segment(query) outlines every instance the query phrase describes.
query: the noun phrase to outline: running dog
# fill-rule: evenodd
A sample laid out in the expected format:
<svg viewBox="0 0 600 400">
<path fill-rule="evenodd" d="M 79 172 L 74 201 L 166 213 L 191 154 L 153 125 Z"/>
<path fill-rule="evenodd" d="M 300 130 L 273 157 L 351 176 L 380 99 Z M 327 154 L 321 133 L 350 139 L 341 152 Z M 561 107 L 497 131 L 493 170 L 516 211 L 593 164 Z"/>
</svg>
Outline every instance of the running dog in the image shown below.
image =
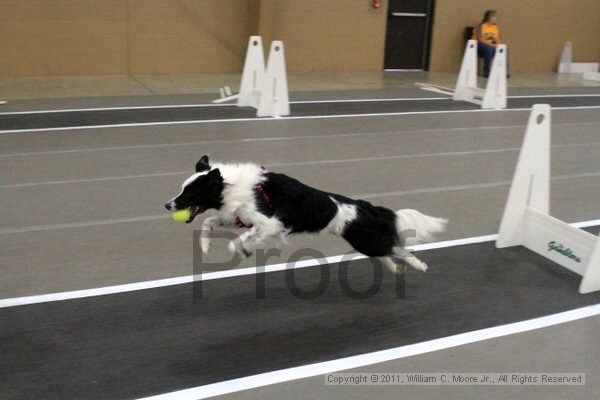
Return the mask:
<svg viewBox="0 0 600 400">
<path fill-rule="evenodd" d="M 393 272 L 400 271 L 397 259 L 405 259 L 407 263 L 416 269 L 426 271 L 428 266 L 404 248 L 406 239 L 416 243 L 430 241 L 434 234 L 444 231 L 448 220 L 428 216 L 412 209 L 404 209 L 395 212 L 385 207 L 375 206 L 365 200 L 357 200 L 315 189 L 285 175 L 268 171 L 256 164 L 209 164 L 209 158 L 205 155 L 196 164 L 196 172 L 183 182 L 181 192 L 164 205 L 170 212 L 190 208 L 190 218 L 185 222 L 190 223 L 200 214 L 214 208 L 218 213 L 205 219 L 202 225 L 201 248 L 205 254 L 209 251 L 211 244 L 209 231 L 224 225 L 250 228 L 229 244 L 229 250 L 249 257 L 256 248 L 272 237 L 283 241 L 287 235 L 298 233 L 326 233 L 341 236 L 357 251 L 369 257 L 377 257 Z"/>
</svg>

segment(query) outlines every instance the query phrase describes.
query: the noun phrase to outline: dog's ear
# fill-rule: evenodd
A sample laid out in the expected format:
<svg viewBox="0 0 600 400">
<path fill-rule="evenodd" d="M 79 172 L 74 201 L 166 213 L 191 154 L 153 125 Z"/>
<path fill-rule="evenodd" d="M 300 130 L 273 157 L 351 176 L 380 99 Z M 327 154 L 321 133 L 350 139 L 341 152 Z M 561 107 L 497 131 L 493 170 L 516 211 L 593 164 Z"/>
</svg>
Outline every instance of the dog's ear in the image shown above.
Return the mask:
<svg viewBox="0 0 600 400">
<path fill-rule="evenodd" d="M 209 160 L 209 159 L 208 155 L 205 155 L 200 158 L 200 159 L 196 164 L 196 172 L 202 172 L 210 169 Z"/>
<path fill-rule="evenodd" d="M 222 177 L 219 169 L 217 168 L 216 168 L 212 170 L 206 175 L 206 180 L 209 185 L 211 184 L 218 183 L 222 182 L 223 178 Z"/>
<path fill-rule="evenodd" d="M 212 179 L 221 178 L 221 174 L 219 168 L 216 168 L 212 170 L 207 174 L 207 178 L 209 179 Z"/>
</svg>

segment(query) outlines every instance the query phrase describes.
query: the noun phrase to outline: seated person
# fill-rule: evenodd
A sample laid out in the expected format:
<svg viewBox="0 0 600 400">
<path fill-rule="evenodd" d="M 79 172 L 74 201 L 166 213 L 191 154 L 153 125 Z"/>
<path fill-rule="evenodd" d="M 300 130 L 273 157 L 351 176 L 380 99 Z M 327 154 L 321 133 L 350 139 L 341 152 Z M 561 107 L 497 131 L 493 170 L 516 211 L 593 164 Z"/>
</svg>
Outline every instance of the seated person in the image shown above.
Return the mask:
<svg viewBox="0 0 600 400">
<path fill-rule="evenodd" d="M 478 25 L 473 34 L 473 39 L 478 40 L 478 55 L 484 59 L 483 75 L 485 78 L 489 77 L 491 65 L 492 63 L 497 45 L 501 44 L 501 37 L 499 28 L 497 24 L 498 14 L 495 10 L 486 10 L 482 23 Z"/>
</svg>

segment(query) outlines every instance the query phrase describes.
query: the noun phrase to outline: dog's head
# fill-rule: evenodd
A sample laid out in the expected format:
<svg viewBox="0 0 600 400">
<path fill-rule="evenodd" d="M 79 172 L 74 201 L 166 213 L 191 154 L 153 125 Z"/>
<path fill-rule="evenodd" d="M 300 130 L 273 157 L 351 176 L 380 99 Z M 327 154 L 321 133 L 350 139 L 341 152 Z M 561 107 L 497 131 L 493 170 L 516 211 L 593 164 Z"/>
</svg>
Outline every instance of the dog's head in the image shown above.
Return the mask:
<svg viewBox="0 0 600 400">
<path fill-rule="evenodd" d="M 219 209 L 222 204 L 222 194 L 224 186 L 224 181 L 218 168 L 211 169 L 208 156 L 204 155 L 196 164 L 196 172 L 183 182 L 181 192 L 164 205 L 170 211 L 190 209 L 190 217 L 185 223 L 191 223 L 196 216 L 209 209 Z"/>
</svg>

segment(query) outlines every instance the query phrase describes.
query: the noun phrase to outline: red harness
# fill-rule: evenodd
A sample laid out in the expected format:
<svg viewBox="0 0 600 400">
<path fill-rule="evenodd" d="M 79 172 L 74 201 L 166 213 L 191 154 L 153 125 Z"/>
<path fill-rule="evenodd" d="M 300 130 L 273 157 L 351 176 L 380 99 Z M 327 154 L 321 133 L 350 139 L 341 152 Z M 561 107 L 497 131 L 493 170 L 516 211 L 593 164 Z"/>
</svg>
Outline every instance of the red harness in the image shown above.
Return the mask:
<svg viewBox="0 0 600 400">
<path fill-rule="evenodd" d="M 271 209 L 273 208 L 269 198 L 266 192 L 262 183 L 259 183 L 254 187 L 257 192 L 260 193 L 263 199 L 269 208 Z M 253 226 L 252 224 L 248 225 L 245 224 L 240 218 L 241 217 L 236 217 L 236 221 L 235 223 L 238 228 L 250 228 Z"/>
</svg>

